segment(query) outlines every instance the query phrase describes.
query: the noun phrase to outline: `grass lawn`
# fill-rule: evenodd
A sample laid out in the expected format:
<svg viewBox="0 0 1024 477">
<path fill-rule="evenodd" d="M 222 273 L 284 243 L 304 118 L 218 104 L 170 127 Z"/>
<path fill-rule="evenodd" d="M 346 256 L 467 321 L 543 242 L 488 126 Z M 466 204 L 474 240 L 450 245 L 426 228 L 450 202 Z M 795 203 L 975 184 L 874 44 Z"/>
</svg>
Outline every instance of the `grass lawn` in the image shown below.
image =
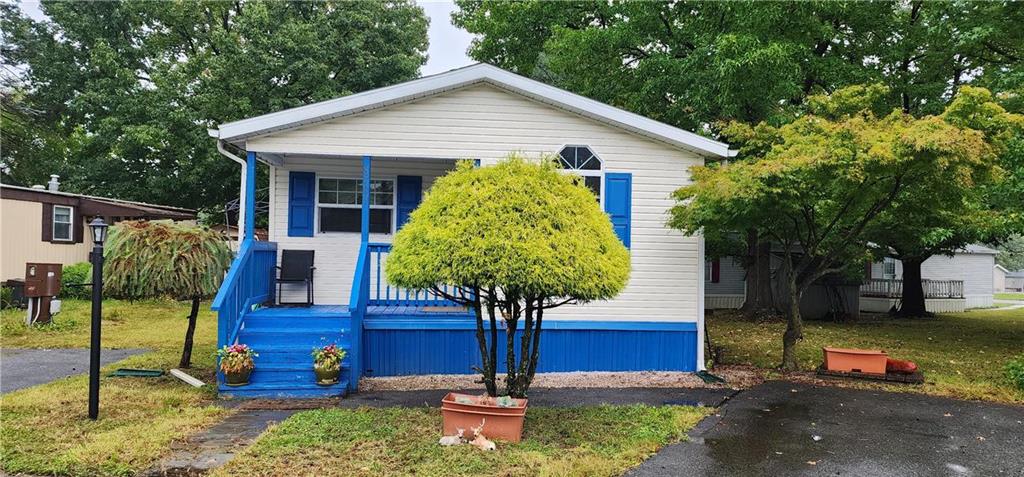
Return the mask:
<svg viewBox="0 0 1024 477">
<path fill-rule="evenodd" d="M 472 446 L 440 447 L 437 442 L 440 436 L 441 418 L 439 409 L 417 408 L 373 409 L 335 409 L 308 411 L 297 414 L 262 435 L 256 443 L 216 472 L 215 476 L 335 475 L 352 476 L 405 475 L 428 476 L 510 476 L 529 475 L 552 476 L 617 476 L 641 462 L 662 446 L 685 438 L 685 433 L 710 411 L 704 408 L 673 406 L 604 406 L 579 408 L 532 408 L 528 411 L 523 442 L 516 444 L 498 442 L 498 452 L 483 452 Z"/>
<path fill-rule="evenodd" d="M 812 370 L 822 362 L 822 346 L 884 349 L 894 358 L 913 360 L 925 372 L 926 382 L 923 386 L 883 385 L 886 389 L 916 391 L 965 399 L 978 399 L 1017 403 L 1024 403 L 1024 391 L 1011 387 L 1003 373 L 1003 366 L 1011 357 L 1024 353 L 1024 309 L 1009 310 L 982 310 L 964 313 L 940 315 L 933 319 L 906 320 L 885 318 L 881 320 L 849 324 L 810 322 L 805 323 L 804 340 L 797 346 L 801 369 Z M 730 364 L 747 364 L 771 369 L 781 362 L 783 323 L 754 323 L 733 315 L 713 315 L 706 321 L 713 340 L 726 348 L 725 361 Z"/>
<path fill-rule="evenodd" d="M 94 422 L 86 419 L 88 376 L 77 376 L 9 393 L 0 397 L 0 449 L 3 470 L 9 473 L 76 475 L 130 475 L 149 466 L 168 452 L 170 443 L 222 419 L 229 412 L 212 404 L 216 392 L 211 386 L 198 390 L 167 376 L 155 379 L 127 378 L 102 378 L 101 384 L 100 418 Z M 109 301 L 104 303 L 103 347 L 150 347 L 153 351 L 104 368 L 104 373 L 118 367 L 156 368 L 165 369 L 177 366 L 187 320 L 188 304 L 162 301 L 127 302 Z M 0 315 L 3 347 L 63 348 L 89 346 L 89 302 L 68 300 L 52 325 L 29 329 L 22 324 L 23 310 L 4 310 Z M 216 320 L 205 305 L 197 325 L 192 374 L 209 383 L 213 382 Z"/>
<path fill-rule="evenodd" d="M 995 299 L 1008 300 L 1024 300 L 1024 293 L 995 293 L 994 296 Z"/>
</svg>

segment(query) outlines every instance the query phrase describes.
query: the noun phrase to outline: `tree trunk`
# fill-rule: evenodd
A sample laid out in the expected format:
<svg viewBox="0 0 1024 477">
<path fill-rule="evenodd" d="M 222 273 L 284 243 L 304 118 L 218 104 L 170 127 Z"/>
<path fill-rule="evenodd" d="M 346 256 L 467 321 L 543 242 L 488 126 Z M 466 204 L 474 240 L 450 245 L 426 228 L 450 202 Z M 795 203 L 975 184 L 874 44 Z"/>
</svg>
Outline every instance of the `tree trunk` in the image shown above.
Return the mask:
<svg viewBox="0 0 1024 477">
<path fill-rule="evenodd" d="M 904 317 L 917 317 L 928 316 L 926 309 L 922 280 L 921 269 L 924 259 L 918 258 L 901 258 L 903 270 L 902 276 L 903 280 L 901 304 L 897 312 L 897 316 Z"/>
<path fill-rule="evenodd" d="M 767 241 L 759 241 L 757 231 L 748 231 L 747 241 L 748 249 L 748 256 L 746 272 L 746 299 L 741 310 L 747 317 L 755 317 L 776 314 L 777 310 L 772 291 L 771 274 L 771 243 Z"/>
<path fill-rule="evenodd" d="M 481 374 L 481 383 L 484 384 L 488 394 L 492 396 L 497 394 L 495 379 L 496 381 L 495 364 L 489 354 L 483 321 L 483 310 L 482 308 L 479 289 L 476 289 L 473 304 L 476 321 L 476 336 L 481 356 L 482 367 L 477 369 Z M 491 320 L 493 324 L 493 306 L 488 305 L 488 310 L 491 315 Z"/>
<path fill-rule="evenodd" d="M 780 369 L 786 371 L 794 371 L 799 369 L 796 353 L 796 347 L 799 341 L 803 340 L 802 329 L 802 317 L 800 311 L 800 304 L 802 299 L 803 287 L 798 285 L 792 266 L 788 266 L 786 272 L 786 276 L 789 300 L 789 307 L 787 315 L 787 327 L 783 335 L 783 354 Z"/>
<path fill-rule="evenodd" d="M 194 335 L 200 303 L 200 297 L 193 297 L 190 312 L 188 319 L 188 324 L 185 336 L 183 350 L 178 368 L 186 369 L 191 367 L 191 358 L 193 347 Z"/>
</svg>

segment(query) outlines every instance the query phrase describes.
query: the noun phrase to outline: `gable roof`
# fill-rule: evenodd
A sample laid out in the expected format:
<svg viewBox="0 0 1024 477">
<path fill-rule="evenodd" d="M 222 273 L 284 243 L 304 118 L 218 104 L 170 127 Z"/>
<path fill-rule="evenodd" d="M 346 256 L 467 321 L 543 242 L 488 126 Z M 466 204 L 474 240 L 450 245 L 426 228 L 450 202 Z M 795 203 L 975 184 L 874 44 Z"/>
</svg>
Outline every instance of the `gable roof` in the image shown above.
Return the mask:
<svg viewBox="0 0 1024 477">
<path fill-rule="evenodd" d="M 316 123 L 414 100 L 481 83 L 486 83 L 528 97 L 537 101 L 694 152 L 703 156 L 726 158 L 734 155 L 727 144 L 566 91 L 485 63 L 472 65 L 386 87 L 232 122 L 221 124 L 218 129 L 208 131 L 212 137 L 241 146 L 247 138 Z"/>
</svg>

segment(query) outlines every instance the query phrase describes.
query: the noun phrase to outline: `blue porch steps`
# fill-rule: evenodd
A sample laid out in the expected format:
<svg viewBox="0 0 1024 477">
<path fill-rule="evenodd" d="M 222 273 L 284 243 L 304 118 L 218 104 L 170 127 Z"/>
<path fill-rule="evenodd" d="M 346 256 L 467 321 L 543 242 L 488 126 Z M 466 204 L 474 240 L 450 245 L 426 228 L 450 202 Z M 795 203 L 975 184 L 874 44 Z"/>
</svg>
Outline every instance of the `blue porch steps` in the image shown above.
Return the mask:
<svg viewBox="0 0 1024 477">
<path fill-rule="evenodd" d="M 245 314 L 243 329 L 239 333 L 238 342 L 252 347 L 259 356 L 254 360 L 256 365 L 248 385 L 237 387 L 219 385 L 221 396 L 243 398 L 304 398 L 345 396 L 348 387 L 351 361 L 348 355 L 342 364 L 342 372 L 338 383 L 331 386 L 316 385 L 311 354 L 313 347 L 335 344 L 351 354 L 351 327 L 350 314 L 345 306 L 315 306 L 308 308 L 262 308 Z"/>
</svg>

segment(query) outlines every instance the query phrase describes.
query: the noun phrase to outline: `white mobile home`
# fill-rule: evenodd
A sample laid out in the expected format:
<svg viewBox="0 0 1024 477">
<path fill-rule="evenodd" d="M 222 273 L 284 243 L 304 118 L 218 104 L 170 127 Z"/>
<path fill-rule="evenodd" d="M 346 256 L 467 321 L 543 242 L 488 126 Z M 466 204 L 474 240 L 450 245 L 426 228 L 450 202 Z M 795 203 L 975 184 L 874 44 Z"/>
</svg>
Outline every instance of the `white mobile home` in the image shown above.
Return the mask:
<svg viewBox="0 0 1024 477">
<path fill-rule="evenodd" d="M 485 168 L 515 151 L 530 157 L 559 154 L 567 173 L 579 174 L 596 195 L 631 254 L 632 274 L 626 290 L 613 300 L 557 309 L 546 315 L 541 365 L 546 371 L 599 370 L 696 370 L 703 367 L 701 343 L 705 287 L 702 238 L 686 236 L 666 226 L 673 191 L 689 182 L 689 169 L 709 159 L 729 156 L 727 145 L 481 63 L 394 86 L 226 124 L 211 132 L 219 142 L 245 151 L 246 177 L 255 177 L 256 161 L 270 166 L 269 243 L 246 241 L 214 304 L 220 315 L 220 344 L 243 342 L 269 349 L 285 363 L 290 345 L 308 352 L 311 336 L 337 336 L 352 356 L 341 389 L 304 387 L 301 374 L 257 371 L 249 388 L 233 394 L 298 396 L 337 393 L 355 386 L 360 375 L 468 373 L 476 359 L 471 317 L 463 310 L 437 310 L 449 305 L 438 297 L 391 287 L 380 273 L 394 235 L 437 178 L 453 168 L 457 160 L 470 159 Z M 248 282 L 246 276 L 269 276 L 284 250 L 314 250 L 315 272 L 312 308 L 252 308 L 256 304 L 273 301 L 274 290 Z M 253 181 L 245 181 L 246 230 L 253 224 Z M 313 323 L 329 323 L 325 329 L 313 329 Z M 308 337 L 295 329 L 310 330 Z"/>
<path fill-rule="evenodd" d="M 993 296 L 994 284 L 993 269 L 998 251 L 981 245 L 969 245 L 950 256 L 941 255 L 933 256 L 922 263 L 921 275 L 926 299 L 926 309 L 931 312 L 955 312 L 973 308 L 993 307 Z M 888 258 L 872 264 L 861 292 L 861 307 L 862 311 L 887 312 L 902 294 L 903 265 L 898 259 Z"/>
</svg>

